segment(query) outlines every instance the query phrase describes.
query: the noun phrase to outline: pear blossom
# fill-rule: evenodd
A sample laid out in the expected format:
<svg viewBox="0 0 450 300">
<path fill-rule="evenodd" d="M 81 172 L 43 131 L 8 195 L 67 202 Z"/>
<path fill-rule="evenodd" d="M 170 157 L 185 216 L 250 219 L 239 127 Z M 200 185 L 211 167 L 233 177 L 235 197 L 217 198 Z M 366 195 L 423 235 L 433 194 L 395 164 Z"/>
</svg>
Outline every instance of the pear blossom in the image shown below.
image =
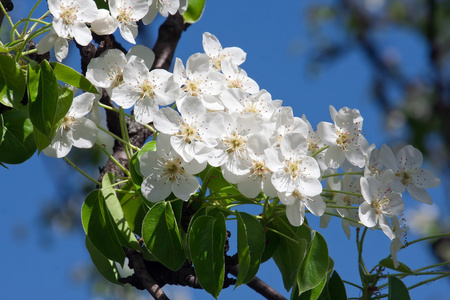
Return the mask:
<svg viewBox="0 0 450 300">
<path fill-rule="evenodd" d="M 328 166 L 332 168 L 338 168 L 344 161 L 346 157 L 351 164 L 359 167 L 363 167 L 365 163 L 365 149 L 367 148 L 368 144 L 361 132 L 363 119 L 358 110 L 345 107 L 340 109 L 338 113 L 333 106 L 330 106 L 330 114 L 334 123 L 334 124 L 327 122 L 320 122 L 318 125 L 318 134 L 321 139 L 326 145 L 330 146 L 327 150 L 325 156 L 325 160 Z"/>
<path fill-rule="evenodd" d="M 137 22 L 144 17 L 147 13 L 149 9 L 149 5 L 148 0 L 109 0 L 108 2 L 110 11 L 112 16 L 118 20 L 119 24 L 119 28 L 121 35 L 124 39 L 130 43 L 135 44 L 135 39 L 138 33 Z"/>
<path fill-rule="evenodd" d="M 171 135 L 170 140 L 171 145 L 178 154 L 182 157 L 184 161 L 189 162 L 195 158 L 198 162 L 204 162 L 208 159 L 208 155 L 212 152 L 217 143 L 217 138 L 224 132 L 224 117 L 219 113 L 207 113 L 205 108 L 200 99 L 196 97 L 188 96 L 178 107 L 181 117 L 176 111 L 171 108 L 163 108 L 154 114 L 154 127 L 160 132 Z"/>
<path fill-rule="evenodd" d="M 97 18 L 93 21 L 91 23 L 91 30 L 95 33 L 99 35 L 109 35 L 114 33 L 118 27 L 119 23 L 117 19 L 111 16 L 110 11 L 105 9 L 99 9 L 98 11 Z"/>
<path fill-rule="evenodd" d="M 440 186 L 440 179 L 435 176 L 430 170 L 422 169 L 421 168 L 423 161 L 422 153 L 417 149 L 410 145 L 404 146 L 395 156 L 392 151 L 387 145 L 383 145 L 381 149 L 382 160 L 386 168 L 390 168 L 395 176 L 391 176 L 394 182 L 394 187 L 398 192 L 402 192 L 406 189 L 414 199 L 428 204 L 432 204 L 432 199 L 428 192 L 424 188 L 434 188 Z"/>
<path fill-rule="evenodd" d="M 263 121 L 261 117 L 248 115 L 234 114 L 224 114 L 225 129 L 219 138 L 219 142 L 213 151 L 211 157 L 208 162 L 213 166 L 222 166 L 222 171 L 224 176 L 229 182 L 236 183 L 238 182 L 238 175 L 248 174 L 251 167 L 251 161 L 249 157 L 250 150 L 248 147 L 247 142 L 253 133 L 261 133 L 263 129 Z"/>
<path fill-rule="evenodd" d="M 326 207 L 325 203 L 320 195 L 311 196 L 307 196 L 298 191 L 299 190 L 294 189 L 293 193 L 278 193 L 278 197 L 279 197 L 282 203 L 286 205 L 286 215 L 290 223 L 294 226 L 300 226 L 303 224 L 305 216 L 305 206 L 313 214 L 317 216 L 322 216 L 325 211 Z"/>
<path fill-rule="evenodd" d="M 265 161 L 264 151 L 272 146 L 266 135 L 259 133 L 254 133 L 247 141 L 249 159 L 251 160 L 251 166 L 248 174 L 239 176 L 238 185 L 239 191 L 245 196 L 249 198 L 256 198 L 261 191 L 269 197 L 277 197 L 277 192 L 271 181 L 273 173 L 268 167 Z"/>
<path fill-rule="evenodd" d="M 91 110 L 95 96 L 93 93 L 84 93 L 74 98 L 71 106 L 68 112 L 64 118 L 54 138 L 48 147 L 42 151 L 48 156 L 59 158 L 65 157 L 70 151 L 73 146 L 79 148 L 91 148 L 95 143 L 97 135 L 97 127 L 94 122 L 85 117 Z"/>
<path fill-rule="evenodd" d="M 91 83 L 100 88 L 105 88 L 107 92 L 111 97 L 112 93 L 112 89 L 122 84 L 123 82 L 123 70 L 127 62 L 127 60 L 124 53 L 117 49 L 109 49 L 102 53 L 102 55 L 96 58 L 91 59 L 88 65 L 86 74 L 86 78 L 91 81 Z"/>
<path fill-rule="evenodd" d="M 257 83 L 252 79 L 248 77 L 246 72 L 231 61 L 231 58 L 226 58 L 222 60 L 221 66 L 222 68 L 222 73 L 223 73 L 228 83 L 228 88 L 238 88 L 248 93 L 256 93 L 259 91 L 259 87 Z"/>
<path fill-rule="evenodd" d="M 199 173 L 206 167 L 206 163 L 200 164 L 194 160 L 189 163 L 184 161 L 174 150 L 169 143 L 170 136 L 159 134 L 155 151 L 149 151 L 142 154 L 139 161 L 140 171 L 145 178 L 141 186 L 142 193 L 146 199 L 152 202 L 156 202 L 164 200 L 173 192 L 176 197 L 187 202 L 191 195 L 196 192 L 200 186 L 198 180 L 193 174 Z"/>
<path fill-rule="evenodd" d="M 308 135 L 308 129 L 309 129 L 307 124 L 304 120 L 297 117 L 294 117 L 292 107 L 281 107 L 278 112 L 274 115 L 273 120 L 275 124 L 275 130 L 271 138 L 271 142 L 276 146 L 280 146 L 279 145 L 281 141 L 282 137 L 288 133 L 298 133 L 302 134 L 306 138 Z"/>
<path fill-rule="evenodd" d="M 177 86 L 172 79 L 172 74 L 165 70 L 161 69 L 156 69 L 149 72 L 145 64 L 141 61 L 137 60 L 133 60 L 124 67 L 123 76 L 124 84 L 113 89 L 111 99 L 116 103 L 126 109 L 131 108 L 134 104 L 134 112 L 136 121 L 142 124 L 146 124 L 153 121 L 153 116 L 159 108 L 159 105 L 163 106 L 172 104 L 178 96 L 178 90 Z"/>
<path fill-rule="evenodd" d="M 59 37 L 67 39 L 74 38 L 79 45 L 86 46 L 92 39 L 91 31 L 86 24 L 95 21 L 98 11 L 97 7 L 94 1 L 90 0 L 81 0 L 77 1 L 69 0 L 49 0 L 48 3 L 49 10 L 53 17 L 53 27 L 56 33 Z"/>
<path fill-rule="evenodd" d="M 390 186 L 389 181 L 384 183 L 373 177 L 361 177 L 360 181 L 361 189 L 361 193 L 365 201 L 359 206 L 359 217 L 361 222 L 368 227 L 374 227 L 378 224 L 382 230 L 391 240 L 395 238 L 395 234 L 389 222 L 388 217 L 394 217 L 399 215 L 404 209 L 404 202 L 400 193 L 394 192 Z M 384 182 L 387 177 L 384 177 L 383 180 Z"/>
<path fill-rule="evenodd" d="M 327 168 L 325 161 L 325 156 L 326 150 L 319 152 L 317 152 L 327 146 L 321 141 L 321 140 L 317 132 L 313 128 L 309 121 L 307 120 L 305 114 L 304 116 L 303 114 L 302 119 L 307 125 L 308 131 L 306 136 L 308 144 L 308 150 L 307 154 L 311 156 L 315 153 L 314 157 L 318 163 L 320 168 L 322 171 L 327 170 L 331 170 Z"/>
<path fill-rule="evenodd" d="M 271 148 L 265 150 L 266 160 L 267 165 L 274 173 L 271 180 L 278 192 L 291 194 L 296 189 L 298 193 L 310 197 L 318 195 L 322 192 L 322 186 L 319 180 L 320 175 L 320 169 L 315 159 L 306 155 L 307 151 L 307 142 L 305 137 L 299 133 L 288 133 L 282 138 L 279 150 Z"/>
<path fill-rule="evenodd" d="M 208 32 L 203 33 L 203 38 L 202 42 L 205 53 L 208 55 L 212 67 L 219 71 L 221 70 L 221 64 L 222 60 L 226 58 L 230 58 L 231 62 L 238 66 L 244 62 L 246 58 L 246 53 L 241 49 L 237 47 L 228 47 L 223 49 L 220 43 L 216 37 L 212 34 Z"/>
<path fill-rule="evenodd" d="M 60 62 L 67 57 L 69 51 L 69 47 L 67 39 L 63 38 L 58 35 L 53 27 L 52 27 L 48 33 L 40 40 L 36 46 L 38 54 L 43 54 L 49 51 L 53 46 L 56 59 Z"/>
<path fill-rule="evenodd" d="M 177 13 L 177 10 L 181 15 L 187 10 L 188 0 L 151 0 L 149 3 L 148 13 L 147 11 L 146 15 L 142 18 L 142 22 L 146 25 L 150 24 L 154 19 L 159 12 L 163 17 L 168 17 L 168 14 L 173 15 Z"/>
<path fill-rule="evenodd" d="M 210 71 L 208 63 L 209 61 L 208 57 L 204 54 L 197 53 L 189 57 L 186 64 L 186 70 L 184 67 L 182 61 L 178 58 L 176 59 L 173 71 L 173 79 L 178 84 L 182 91 L 180 96 L 180 100 L 187 96 L 196 96 L 201 99 L 208 110 L 215 111 L 219 111 L 224 109 L 224 106 L 218 98 L 218 96 L 225 88 L 225 79 L 223 75 L 217 72 Z"/>
</svg>

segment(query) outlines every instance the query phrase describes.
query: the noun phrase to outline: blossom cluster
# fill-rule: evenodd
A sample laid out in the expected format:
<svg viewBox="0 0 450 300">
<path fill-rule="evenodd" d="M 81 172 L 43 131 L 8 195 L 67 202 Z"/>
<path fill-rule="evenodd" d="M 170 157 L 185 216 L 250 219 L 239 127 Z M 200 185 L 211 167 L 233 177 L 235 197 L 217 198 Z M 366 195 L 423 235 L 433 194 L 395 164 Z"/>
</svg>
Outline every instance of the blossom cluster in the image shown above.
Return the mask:
<svg viewBox="0 0 450 300">
<path fill-rule="evenodd" d="M 38 43 L 37 47 L 39 55 L 47 52 L 54 46 L 55 55 L 58 61 L 62 61 L 68 54 L 69 47 L 68 40 L 73 39 L 80 45 L 85 46 L 89 44 L 92 39 L 92 35 L 91 31 L 99 35 L 109 35 L 114 33 L 118 27 L 122 37 L 128 42 L 134 44 L 138 33 L 137 22 L 141 20 L 146 25 L 150 24 L 159 12 L 162 16 L 166 17 L 170 14 L 173 15 L 178 12 L 182 14 L 186 11 L 188 4 L 188 0 L 108 0 L 109 10 L 103 9 L 98 9 L 94 0 L 48 0 L 48 4 L 49 10 L 53 17 L 52 26 L 49 33 Z"/>
<path fill-rule="evenodd" d="M 142 195 L 151 202 L 162 201 L 171 195 L 186 201 L 201 187 L 196 176 L 209 165 L 220 168 L 224 178 L 248 198 L 258 198 L 262 193 L 270 198 L 277 198 L 286 206 L 286 216 L 293 226 L 303 225 L 306 209 L 315 216 L 322 216 L 321 225 L 325 227 L 332 212 L 341 215 L 344 231 L 350 236 L 349 226 L 364 226 L 381 229 L 392 241 L 393 255 L 399 249 L 401 233 L 398 219 L 405 206 L 402 194 L 406 189 L 415 200 L 429 204 L 433 201 L 425 189 L 437 187 L 441 181 L 428 170 L 422 169 L 423 158 L 420 151 L 409 145 L 401 148 L 396 155 L 386 144 L 378 149 L 367 141 L 363 133 L 363 118 L 358 110 L 345 107 L 338 110 L 330 106 L 331 122 L 320 122 L 315 130 L 306 117 L 295 117 L 291 107 L 282 106 L 282 100 L 273 100 L 269 92 L 259 87 L 240 66 L 246 60 L 246 53 L 238 47 L 223 48 L 217 38 L 208 32 L 203 34 L 204 53 L 197 53 L 188 58 L 186 66 L 177 58 L 172 72 L 158 69 L 149 71 L 155 55 L 149 49 L 140 45 L 132 48 L 127 55 L 118 50 L 107 50 L 99 57 L 91 60 L 86 76 L 96 87 L 105 89 L 112 101 L 125 109 L 133 108 L 136 121 L 143 124 L 152 123 L 157 132 L 156 151 L 145 152 L 139 159 L 140 172 L 145 178 L 141 186 Z"/>
</svg>

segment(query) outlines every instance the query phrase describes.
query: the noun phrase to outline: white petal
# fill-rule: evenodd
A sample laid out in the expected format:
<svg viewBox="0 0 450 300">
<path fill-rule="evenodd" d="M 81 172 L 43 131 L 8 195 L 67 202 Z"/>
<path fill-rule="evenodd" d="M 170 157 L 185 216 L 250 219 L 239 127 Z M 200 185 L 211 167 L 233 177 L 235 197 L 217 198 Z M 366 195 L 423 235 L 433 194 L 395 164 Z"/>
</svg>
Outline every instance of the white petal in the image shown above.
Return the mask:
<svg viewBox="0 0 450 300">
<path fill-rule="evenodd" d="M 300 180 L 299 179 L 300 187 L 296 184 L 296 188 L 303 194 L 307 196 L 314 196 L 320 194 L 322 191 L 322 186 L 319 180 L 315 178 L 304 178 Z"/>
<path fill-rule="evenodd" d="M 153 121 L 153 118 L 155 114 L 158 110 L 158 105 L 155 103 L 154 99 L 150 99 L 146 97 L 144 97 L 144 98 L 136 102 L 134 110 L 135 118 L 138 123 L 143 124 L 147 124 Z"/>
<path fill-rule="evenodd" d="M 182 200 L 187 201 L 188 201 L 191 195 L 196 192 L 199 187 L 199 183 L 196 177 L 188 174 L 186 174 L 186 175 L 173 182 L 172 183 L 172 190 L 175 196 Z"/>
<path fill-rule="evenodd" d="M 73 146 L 80 148 L 91 148 L 94 144 L 96 140 L 97 136 L 97 132 L 98 132 L 96 124 L 92 121 L 84 117 L 82 117 L 76 120 L 72 130 L 73 142 Z"/>
<path fill-rule="evenodd" d="M 259 178 L 260 177 L 251 177 L 244 175 L 242 180 L 238 184 L 238 188 L 241 193 L 245 196 L 249 198 L 254 198 L 258 196 L 261 191 L 261 182 Z"/>
<path fill-rule="evenodd" d="M 136 44 L 135 39 L 137 37 L 138 31 L 137 27 L 135 27 L 131 25 L 127 25 L 123 23 L 120 23 L 119 25 L 119 29 L 122 37 L 127 41 L 130 43 L 135 44 Z"/>
<path fill-rule="evenodd" d="M 171 184 L 170 180 L 166 177 L 160 177 L 159 179 L 157 175 L 153 177 L 148 177 L 142 182 L 141 189 L 142 193 L 146 199 L 152 202 L 158 202 L 163 200 L 167 198 L 172 192 L 171 188 Z"/>
<path fill-rule="evenodd" d="M 44 154 L 51 157 L 61 158 L 66 156 L 70 151 L 72 147 L 73 140 L 72 139 L 72 131 L 63 131 L 62 133 L 58 133 L 49 146 L 43 150 Z"/>
<path fill-rule="evenodd" d="M 415 185 L 409 184 L 406 188 L 410 194 L 413 198 L 419 201 L 430 205 L 433 204 L 433 201 L 431 197 L 427 191 L 423 188 L 416 187 Z"/>
<path fill-rule="evenodd" d="M 167 107 L 161 109 L 155 113 L 153 120 L 154 126 L 157 130 L 166 134 L 170 134 L 172 135 L 178 132 L 180 128 L 180 126 L 183 122 L 179 114 L 171 108 Z"/>
<path fill-rule="evenodd" d="M 120 106 L 121 106 L 125 109 L 131 108 L 135 103 L 139 97 L 140 93 L 136 91 L 128 84 L 123 84 L 112 90 L 111 100 L 113 101 Z"/>
<path fill-rule="evenodd" d="M 91 93 L 86 92 L 74 98 L 71 107 L 69 111 L 69 115 L 77 119 L 84 116 L 90 112 L 94 103 L 95 95 Z"/>
<path fill-rule="evenodd" d="M 335 169 L 339 167 L 344 163 L 345 159 L 345 151 L 341 148 L 338 146 L 332 145 L 326 150 L 325 157 L 325 162 L 328 167 Z"/>
<path fill-rule="evenodd" d="M 377 216 L 375 211 L 370 205 L 368 202 L 364 202 L 360 205 L 359 210 L 359 216 L 361 223 L 368 227 L 372 227 L 376 226 L 377 222 Z"/>
<path fill-rule="evenodd" d="M 420 188 L 435 188 L 439 186 L 441 182 L 441 180 L 434 175 L 430 170 L 424 169 L 422 169 L 417 172 L 418 173 L 413 175 L 412 183 L 416 186 Z"/>
<path fill-rule="evenodd" d="M 305 204 L 309 211 L 316 216 L 322 216 L 324 213 L 326 208 L 326 204 L 325 203 L 320 195 L 318 195 L 311 198 L 307 198 L 309 199 L 305 200 Z"/>
<path fill-rule="evenodd" d="M 305 209 L 304 205 L 302 201 L 296 201 L 291 205 L 287 205 L 286 208 L 286 215 L 291 225 L 296 226 L 300 226 L 302 225 L 304 221 Z"/>
<path fill-rule="evenodd" d="M 92 35 L 90 29 L 83 23 L 79 23 L 81 24 L 73 25 L 71 26 L 73 33 L 73 37 L 79 45 L 85 46 L 89 44 L 92 39 Z"/>
</svg>

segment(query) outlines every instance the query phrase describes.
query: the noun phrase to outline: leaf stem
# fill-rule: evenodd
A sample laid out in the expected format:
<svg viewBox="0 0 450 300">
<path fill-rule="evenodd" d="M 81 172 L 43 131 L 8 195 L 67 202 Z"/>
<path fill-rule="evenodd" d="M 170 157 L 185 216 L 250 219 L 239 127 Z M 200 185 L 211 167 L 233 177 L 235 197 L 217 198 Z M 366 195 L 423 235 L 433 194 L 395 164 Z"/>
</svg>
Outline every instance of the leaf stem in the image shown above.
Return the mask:
<svg viewBox="0 0 450 300">
<path fill-rule="evenodd" d="M 346 173 L 337 173 L 333 174 L 323 175 L 322 178 L 325 178 L 337 176 L 352 175 L 364 175 L 364 172 L 350 172 Z"/>
<path fill-rule="evenodd" d="M 323 189 L 323 192 L 335 193 L 339 193 L 349 195 L 360 197 L 362 197 L 362 194 L 349 192 L 337 190 L 327 189 Z"/>
<path fill-rule="evenodd" d="M 102 184 L 98 181 L 94 179 L 78 167 L 66 157 L 63 157 L 63 160 L 74 168 L 80 173 L 97 185 L 99 188 L 101 185 Z"/>
<path fill-rule="evenodd" d="M 97 124 L 97 127 L 104 132 L 110 135 L 114 138 L 121 142 L 125 145 L 128 144 L 128 146 L 134 150 L 138 151 L 141 150 L 137 147 L 133 145 L 127 143 L 125 140 L 114 134 L 108 130 Z"/>
<path fill-rule="evenodd" d="M 323 147 L 315 152 L 311 155 L 313 157 L 323 151 L 329 148 L 329 146 L 324 146 L 326 147 Z"/>
</svg>

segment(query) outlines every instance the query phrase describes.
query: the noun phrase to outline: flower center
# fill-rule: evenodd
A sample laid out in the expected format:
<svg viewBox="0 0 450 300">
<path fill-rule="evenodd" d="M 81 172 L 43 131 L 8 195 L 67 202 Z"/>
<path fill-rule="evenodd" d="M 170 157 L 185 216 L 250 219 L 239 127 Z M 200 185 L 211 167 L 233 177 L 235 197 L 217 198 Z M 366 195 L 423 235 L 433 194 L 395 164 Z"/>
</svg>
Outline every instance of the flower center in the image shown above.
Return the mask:
<svg viewBox="0 0 450 300">
<path fill-rule="evenodd" d="M 382 211 L 386 209 L 388 206 L 390 202 L 390 199 L 385 196 L 383 196 L 383 198 L 377 200 L 372 202 L 371 207 L 374 208 L 377 214 L 382 214 Z"/>
<path fill-rule="evenodd" d="M 146 97 L 150 98 L 154 98 L 155 94 L 155 86 L 152 84 L 146 79 L 145 79 L 142 84 L 141 87 L 140 99 L 142 100 L 142 98 Z"/>
<path fill-rule="evenodd" d="M 245 105 L 244 109 L 243 110 L 244 114 L 246 112 L 256 113 L 259 113 L 260 112 L 257 106 L 257 103 L 253 102 L 248 103 L 250 104 Z"/>
<path fill-rule="evenodd" d="M 411 183 L 412 179 L 411 175 L 407 172 L 403 171 L 400 171 L 396 173 L 395 176 L 400 177 L 401 181 L 403 185 L 407 185 L 407 184 Z"/>
<path fill-rule="evenodd" d="M 67 25 L 73 24 L 76 20 L 77 18 L 76 13 L 77 11 L 75 7 L 71 6 L 65 6 L 61 5 L 60 7 L 61 9 L 60 18 L 63 19 L 64 23 Z"/>
<path fill-rule="evenodd" d="M 319 150 L 319 147 L 317 143 L 315 143 L 312 141 L 308 139 L 307 141 L 308 145 L 308 151 L 311 151 L 309 152 L 314 153 Z"/>
<path fill-rule="evenodd" d="M 265 161 L 255 161 L 255 159 L 252 163 L 250 174 L 258 176 L 261 178 L 267 173 L 270 172 L 265 163 Z"/>
<path fill-rule="evenodd" d="M 215 57 L 211 59 L 213 63 L 214 68 L 218 70 L 221 70 L 221 61 L 226 58 L 226 55 L 222 54 L 221 54 L 217 57 Z"/>
<path fill-rule="evenodd" d="M 174 182 L 177 178 L 179 176 L 185 173 L 185 171 L 181 166 L 181 162 L 179 158 L 175 158 L 177 159 L 170 160 L 166 160 L 164 164 L 164 171 L 163 175 L 164 175 L 168 176 L 171 182 Z"/>
<path fill-rule="evenodd" d="M 238 88 L 242 89 L 243 87 L 243 86 L 242 82 L 238 79 L 228 79 L 228 87 L 231 88 Z"/>
<path fill-rule="evenodd" d="M 113 87 L 116 87 L 123 83 L 123 75 L 121 67 L 117 68 L 117 72 L 114 76 L 113 74 Z"/>
<path fill-rule="evenodd" d="M 238 133 L 234 132 L 231 136 L 227 137 L 224 141 L 224 143 L 227 147 L 227 153 L 229 154 L 233 152 L 240 152 L 245 146 L 246 140 L 241 136 Z"/>
<path fill-rule="evenodd" d="M 343 131 L 345 132 L 338 132 L 338 138 L 336 140 L 337 145 L 338 145 L 343 149 L 345 149 L 350 142 L 349 135 L 350 135 L 348 131 Z"/>
<path fill-rule="evenodd" d="M 75 122 L 75 118 L 71 116 L 67 115 L 66 115 L 63 120 L 61 124 L 61 129 L 65 131 L 67 131 L 72 128 L 73 123 Z"/>
<path fill-rule="evenodd" d="M 299 175 L 301 174 L 300 161 L 288 161 L 286 167 L 285 166 L 285 171 L 286 173 L 290 173 L 293 178 L 295 178 Z"/>
<path fill-rule="evenodd" d="M 183 90 L 189 93 L 193 96 L 197 96 L 202 93 L 201 92 L 200 85 L 201 81 L 191 80 L 186 80 L 186 82 L 183 88 Z"/>
<path fill-rule="evenodd" d="M 180 126 L 182 127 L 181 128 L 178 134 L 179 135 L 184 137 L 185 138 L 185 142 L 190 143 L 194 140 L 198 138 L 198 136 L 197 129 L 194 127 L 188 124 L 184 124 Z"/>
<path fill-rule="evenodd" d="M 131 16 L 131 10 L 126 9 L 128 8 L 120 7 L 122 8 L 118 8 L 118 11 L 117 20 L 122 23 L 126 25 L 130 25 L 130 24 L 133 20 Z"/>
</svg>

